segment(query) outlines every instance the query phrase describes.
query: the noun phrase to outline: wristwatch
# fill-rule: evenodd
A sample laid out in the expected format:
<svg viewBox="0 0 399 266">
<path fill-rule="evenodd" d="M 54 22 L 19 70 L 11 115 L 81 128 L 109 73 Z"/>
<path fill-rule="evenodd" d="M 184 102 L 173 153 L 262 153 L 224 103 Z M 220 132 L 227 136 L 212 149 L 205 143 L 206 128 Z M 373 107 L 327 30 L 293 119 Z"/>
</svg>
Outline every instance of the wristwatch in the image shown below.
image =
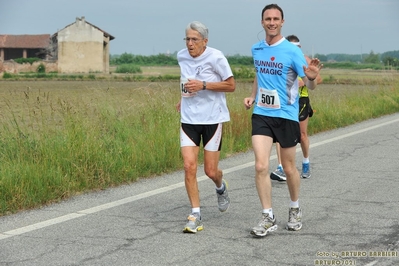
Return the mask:
<svg viewBox="0 0 399 266">
<path fill-rule="evenodd" d="M 206 90 L 206 81 L 203 81 L 203 86 L 202 90 Z"/>
</svg>

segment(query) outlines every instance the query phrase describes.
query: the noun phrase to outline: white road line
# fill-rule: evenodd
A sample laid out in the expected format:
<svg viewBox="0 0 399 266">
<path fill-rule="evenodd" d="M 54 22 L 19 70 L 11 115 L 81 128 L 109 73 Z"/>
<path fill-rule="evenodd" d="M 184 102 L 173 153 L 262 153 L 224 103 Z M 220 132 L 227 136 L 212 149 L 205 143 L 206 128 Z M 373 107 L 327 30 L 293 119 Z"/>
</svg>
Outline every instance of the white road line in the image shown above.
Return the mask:
<svg viewBox="0 0 399 266">
<path fill-rule="evenodd" d="M 40 222 L 1 233 L 0 234 L 0 240 L 27 233 L 32 231 L 78 218 L 105 210 L 109 209 L 129 203 L 155 195 L 170 191 L 179 188 L 184 187 L 184 182 L 181 182 L 157 189 L 119 200 L 100 205 L 51 219 Z M 349 137 L 355 135 L 378 128 L 394 123 L 399 122 L 399 119 L 396 119 L 359 130 L 336 137 L 324 140 L 310 145 L 310 147 L 315 147 L 323 145 Z M 233 172 L 253 166 L 254 166 L 254 162 L 247 163 L 223 170 L 225 174 Z M 198 177 L 198 182 L 209 179 L 206 175 Z M 276 159 L 275 154 L 270 159 Z M 301 150 L 299 147 L 297 151 Z"/>
</svg>

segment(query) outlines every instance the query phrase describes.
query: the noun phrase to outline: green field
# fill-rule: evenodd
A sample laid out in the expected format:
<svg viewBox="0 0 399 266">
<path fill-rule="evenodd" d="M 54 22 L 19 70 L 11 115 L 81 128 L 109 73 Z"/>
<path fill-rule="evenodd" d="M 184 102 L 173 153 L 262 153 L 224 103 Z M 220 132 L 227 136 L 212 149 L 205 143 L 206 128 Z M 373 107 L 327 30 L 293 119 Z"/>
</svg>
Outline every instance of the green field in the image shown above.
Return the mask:
<svg viewBox="0 0 399 266">
<path fill-rule="evenodd" d="M 85 81 L 70 81 L 22 80 L 14 81 L 0 80 L 0 120 L 2 128 L 0 132 L 1 141 L 0 158 L 2 165 L 0 169 L 0 216 L 56 202 L 77 194 L 132 182 L 140 178 L 146 178 L 181 169 L 182 165 L 179 143 L 179 115 L 174 108 L 179 99 L 179 85 L 177 80 L 161 82 L 141 82 L 115 81 L 112 77 Z M 309 124 L 309 133 L 313 134 L 399 111 L 399 72 L 355 71 L 322 69 L 322 77 L 326 81 L 310 94 L 313 107 L 316 111 Z M 228 105 L 231 113 L 231 121 L 225 124 L 222 154 L 222 158 L 251 149 L 251 135 L 250 111 L 246 111 L 243 105 L 243 98 L 249 96 L 251 89 L 251 82 L 237 81 L 236 92 L 227 94 Z M 142 70 L 144 75 L 180 75 L 177 67 L 149 67 Z"/>
</svg>

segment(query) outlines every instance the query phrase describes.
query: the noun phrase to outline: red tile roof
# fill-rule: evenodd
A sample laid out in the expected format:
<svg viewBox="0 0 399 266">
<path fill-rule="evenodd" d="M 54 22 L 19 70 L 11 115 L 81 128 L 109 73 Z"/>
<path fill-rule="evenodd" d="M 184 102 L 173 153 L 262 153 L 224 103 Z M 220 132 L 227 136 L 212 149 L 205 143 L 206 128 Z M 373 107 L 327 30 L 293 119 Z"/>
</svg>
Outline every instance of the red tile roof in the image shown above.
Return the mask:
<svg viewBox="0 0 399 266">
<path fill-rule="evenodd" d="M 0 48 L 28 48 L 32 49 L 39 48 L 46 48 L 49 44 L 50 34 L 42 34 L 40 35 L 0 35 Z"/>
</svg>

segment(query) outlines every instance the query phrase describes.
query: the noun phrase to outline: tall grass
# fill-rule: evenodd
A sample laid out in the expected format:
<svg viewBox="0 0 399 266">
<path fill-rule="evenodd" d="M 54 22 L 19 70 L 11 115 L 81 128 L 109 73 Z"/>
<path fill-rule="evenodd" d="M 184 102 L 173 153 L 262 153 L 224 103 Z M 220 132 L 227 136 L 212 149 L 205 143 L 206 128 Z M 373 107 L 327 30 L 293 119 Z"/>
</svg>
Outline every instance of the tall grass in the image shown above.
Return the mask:
<svg viewBox="0 0 399 266">
<path fill-rule="evenodd" d="M 85 81 L 1 81 L 0 86 L 0 119 L 2 127 L 0 131 L 0 215 L 6 214 L 55 202 L 86 191 L 101 189 L 176 170 L 182 168 L 179 137 L 180 115 L 175 109 L 175 105 L 179 100 L 178 81 L 150 82 Z M 395 74 L 375 85 L 352 85 L 320 84 L 316 90 L 311 92 L 311 101 L 316 113 L 310 120 L 309 130 L 311 134 L 351 124 L 363 120 L 399 111 L 399 76 Z M 225 123 L 222 153 L 221 158 L 251 149 L 251 111 L 243 108 L 243 98 L 250 94 L 252 84 L 238 82 L 236 92 L 226 94 L 232 121 Z"/>
<path fill-rule="evenodd" d="M 321 85 L 310 93 L 311 105 L 315 111 L 313 117 L 309 119 L 309 124 L 308 128 L 309 134 L 314 134 L 319 132 L 346 126 L 364 120 L 379 117 L 385 114 L 391 114 L 399 111 L 399 85 L 397 82 L 390 85 L 352 85 L 348 86 L 338 85 Z"/>
<path fill-rule="evenodd" d="M 11 212 L 19 209 L 30 208 L 46 203 L 59 200 L 87 190 L 100 189 L 119 184 L 133 181 L 140 177 L 145 177 L 170 171 L 177 168 L 176 162 L 180 162 L 179 141 L 177 135 L 179 127 L 179 116 L 173 106 L 178 100 L 177 95 L 173 93 L 173 86 L 163 86 L 154 84 L 150 86 L 133 88 L 93 88 L 65 89 L 44 89 L 46 82 L 30 83 L 31 86 L 37 85 L 39 89 L 17 90 L 13 89 L 11 94 L 6 96 L 2 115 L 3 127 L 1 134 L 1 142 L 0 159 L 2 163 L 0 170 L 0 214 Z M 84 84 L 67 82 L 69 86 L 80 86 Z"/>
</svg>

